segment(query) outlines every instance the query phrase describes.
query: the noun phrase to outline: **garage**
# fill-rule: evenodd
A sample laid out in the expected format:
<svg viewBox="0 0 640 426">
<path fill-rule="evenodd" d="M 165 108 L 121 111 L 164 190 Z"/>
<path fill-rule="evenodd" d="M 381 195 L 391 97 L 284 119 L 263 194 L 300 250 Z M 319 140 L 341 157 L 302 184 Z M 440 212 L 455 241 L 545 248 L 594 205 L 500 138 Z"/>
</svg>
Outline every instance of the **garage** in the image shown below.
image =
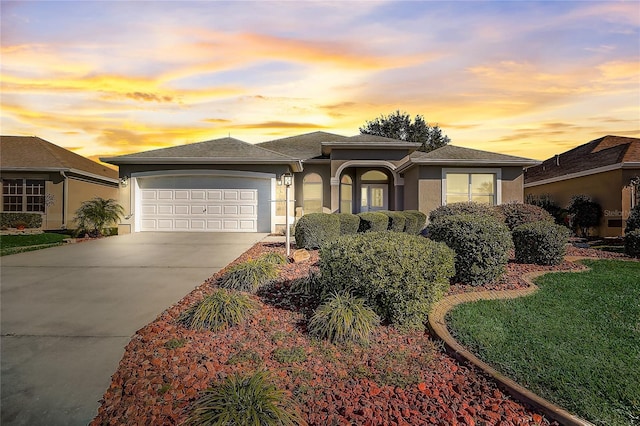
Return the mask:
<svg viewBox="0 0 640 426">
<path fill-rule="evenodd" d="M 141 176 L 136 179 L 136 193 L 135 197 L 139 216 L 136 221 L 138 231 L 165 232 L 269 232 L 271 227 L 271 176 L 255 173 L 248 173 L 243 176 L 228 176 L 229 172 L 221 174 L 212 172 L 208 175 Z"/>
</svg>

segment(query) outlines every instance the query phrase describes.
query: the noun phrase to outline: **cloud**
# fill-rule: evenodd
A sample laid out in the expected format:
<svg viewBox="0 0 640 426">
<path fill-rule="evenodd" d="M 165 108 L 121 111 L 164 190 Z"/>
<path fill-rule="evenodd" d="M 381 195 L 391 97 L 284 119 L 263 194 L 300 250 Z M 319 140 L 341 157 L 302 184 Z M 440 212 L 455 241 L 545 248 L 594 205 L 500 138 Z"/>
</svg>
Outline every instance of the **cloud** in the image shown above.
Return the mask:
<svg viewBox="0 0 640 426">
<path fill-rule="evenodd" d="M 245 124 L 241 124 L 230 126 L 228 128 L 245 129 L 323 129 L 327 127 L 325 126 L 312 123 L 284 122 L 285 121 L 269 121 L 267 122 L 253 123 Z"/>
<path fill-rule="evenodd" d="M 159 95 L 152 93 L 134 92 L 132 93 L 126 93 L 125 96 L 132 99 L 139 100 L 147 102 L 173 102 L 173 96 L 163 95 Z"/>
</svg>

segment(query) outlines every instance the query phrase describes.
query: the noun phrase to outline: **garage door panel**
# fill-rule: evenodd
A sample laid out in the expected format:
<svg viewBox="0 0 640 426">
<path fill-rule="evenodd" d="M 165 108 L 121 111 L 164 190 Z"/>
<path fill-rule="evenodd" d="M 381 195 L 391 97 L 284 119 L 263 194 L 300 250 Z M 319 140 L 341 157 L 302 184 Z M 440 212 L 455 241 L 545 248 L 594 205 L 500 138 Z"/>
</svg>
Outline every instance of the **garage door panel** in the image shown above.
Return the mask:
<svg viewBox="0 0 640 426">
<path fill-rule="evenodd" d="M 143 205 L 142 209 L 142 213 L 145 215 L 153 215 L 157 214 L 158 208 L 158 206 L 156 205 Z"/>
<path fill-rule="evenodd" d="M 208 190 L 207 193 L 207 199 L 210 200 L 222 200 L 222 190 Z"/>
<path fill-rule="evenodd" d="M 222 210 L 223 206 L 219 205 L 213 205 L 209 204 L 208 206 L 207 204 L 207 215 L 222 215 Z"/>
<path fill-rule="evenodd" d="M 188 215 L 190 211 L 190 206 L 188 205 L 175 205 L 174 208 L 174 214 L 179 215 Z"/>
<path fill-rule="evenodd" d="M 190 211 L 191 215 L 201 215 L 205 214 L 206 210 L 206 206 L 200 205 L 191 205 L 190 207 Z"/>
<path fill-rule="evenodd" d="M 247 205 L 241 205 L 239 214 L 241 215 L 245 215 L 252 216 L 256 215 L 256 210 L 255 206 Z"/>
<path fill-rule="evenodd" d="M 207 230 L 215 231 L 219 231 L 222 230 L 222 220 L 218 219 L 213 219 L 215 220 L 207 220 Z"/>
<path fill-rule="evenodd" d="M 191 190 L 191 200 L 205 200 L 206 196 L 206 192 L 202 190 Z"/>
<path fill-rule="evenodd" d="M 142 190 L 141 196 L 142 200 L 156 200 L 157 198 L 157 191 L 153 190 Z"/>
<path fill-rule="evenodd" d="M 240 200 L 247 201 L 256 201 L 257 193 L 254 191 L 240 191 L 239 198 Z"/>
<path fill-rule="evenodd" d="M 160 200 L 173 200 L 174 198 L 174 191 L 170 190 L 158 190 L 157 193 L 157 199 Z"/>
<path fill-rule="evenodd" d="M 231 201 L 238 200 L 239 198 L 239 191 L 235 190 L 225 190 L 223 194 L 223 199 L 227 201 Z"/>
<path fill-rule="evenodd" d="M 169 215 L 173 214 L 173 207 L 175 206 L 169 205 L 158 205 L 157 208 L 157 214 L 162 215 Z M 155 213 L 150 213 L 153 214 Z"/>
</svg>

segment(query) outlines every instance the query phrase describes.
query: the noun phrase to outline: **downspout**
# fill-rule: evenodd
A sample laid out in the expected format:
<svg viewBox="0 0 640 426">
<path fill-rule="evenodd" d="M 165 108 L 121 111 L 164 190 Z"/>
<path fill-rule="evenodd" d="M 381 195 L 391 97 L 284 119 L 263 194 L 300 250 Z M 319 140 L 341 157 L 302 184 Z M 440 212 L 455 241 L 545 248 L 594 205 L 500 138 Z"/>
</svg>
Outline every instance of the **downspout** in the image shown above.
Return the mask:
<svg viewBox="0 0 640 426">
<path fill-rule="evenodd" d="M 62 215 L 62 226 L 61 224 L 62 229 L 67 229 L 67 222 L 68 200 L 68 178 L 64 171 L 59 171 L 64 180 L 63 183 L 63 192 Z"/>
</svg>

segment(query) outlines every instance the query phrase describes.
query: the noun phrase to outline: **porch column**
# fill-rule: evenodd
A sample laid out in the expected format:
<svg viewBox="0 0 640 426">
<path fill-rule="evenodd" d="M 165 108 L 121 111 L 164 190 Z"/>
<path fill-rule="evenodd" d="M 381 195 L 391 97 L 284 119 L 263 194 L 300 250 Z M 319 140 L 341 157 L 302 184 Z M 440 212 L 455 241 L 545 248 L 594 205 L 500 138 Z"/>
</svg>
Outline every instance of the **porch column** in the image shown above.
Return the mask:
<svg viewBox="0 0 640 426">
<path fill-rule="evenodd" d="M 340 183 L 339 178 L 331 177 L 330 181 L 331 197 L 331 212 L 333 213 L 338 212 L 340 204 L 340 192 L 339 194 L 340 187 Z"/>
</svg>

